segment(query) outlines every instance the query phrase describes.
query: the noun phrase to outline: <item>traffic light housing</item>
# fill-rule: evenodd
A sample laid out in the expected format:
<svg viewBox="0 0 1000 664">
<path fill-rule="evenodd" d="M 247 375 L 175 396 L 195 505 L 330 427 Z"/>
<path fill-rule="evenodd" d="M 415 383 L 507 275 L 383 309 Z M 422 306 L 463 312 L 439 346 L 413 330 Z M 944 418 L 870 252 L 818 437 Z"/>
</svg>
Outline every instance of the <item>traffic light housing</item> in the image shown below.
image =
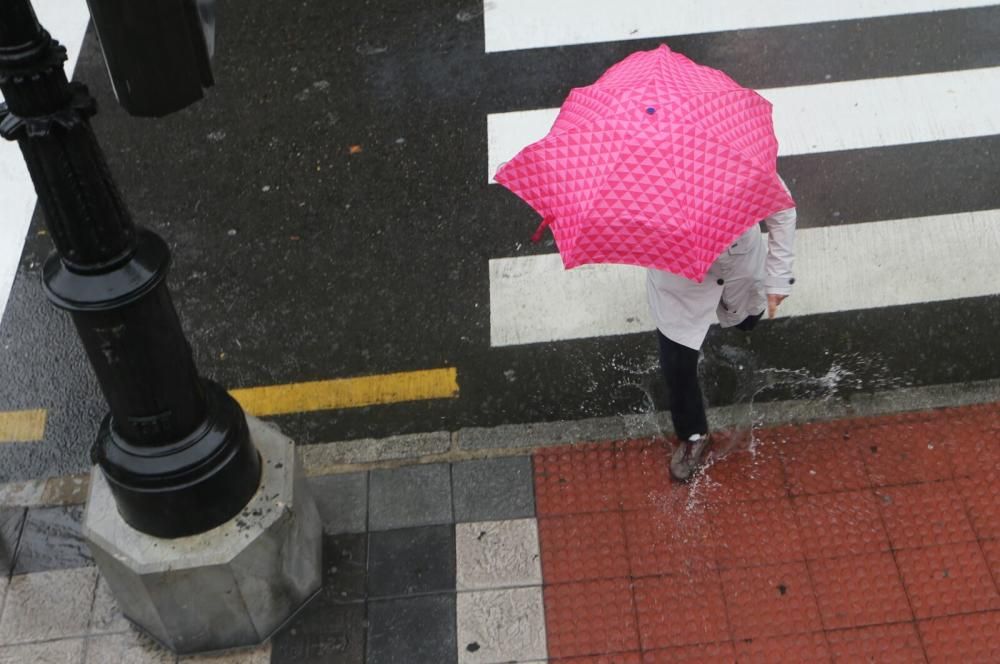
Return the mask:
<svg viewBox="0 0 1000 664">
<path fill-rule="evenodd" d="M 203 97 L 203 89 L 213 84 L 211 61 L 214 49 L 215 0 L 87 0 L 118 101 L 127 112 L 135 116 L 160 117 L 184 108 Z"/>
</svg>

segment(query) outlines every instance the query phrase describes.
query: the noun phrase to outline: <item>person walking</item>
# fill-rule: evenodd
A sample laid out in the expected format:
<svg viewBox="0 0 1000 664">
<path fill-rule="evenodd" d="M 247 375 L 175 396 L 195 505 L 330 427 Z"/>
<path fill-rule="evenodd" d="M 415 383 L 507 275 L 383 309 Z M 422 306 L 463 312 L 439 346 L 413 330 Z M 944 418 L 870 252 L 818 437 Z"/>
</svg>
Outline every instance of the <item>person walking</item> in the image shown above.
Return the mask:
<svg viewBox="0 0 1000 664">
<path fill-rule="evenodd" d="M 795 280 L 792 274 L 797 213 L 793 207 L 772 214 L 763 221 L 768 231 L 766 244 L 758 224 L 753 225 L 717 258 L 700 283 L 669 272 L 651 268 L 647 270 L 647 296 L 652 317 L 657 329 L 661 368 L 669 390 L 669 407 L 675 432 L 679 440 L 671 458 L 670 473 L 678 481 L 688 481 L 703 464 L 711 442 L 704 402 L 697 371 L 701 347 L 710 325 L 717 322 L 723 327 L 735 327 L 749 333 L 765 313 L 772 319 L 778 307 L 791 293 Z"/>
<path fill-rule="evenodd" d="M 521 198 L 542 217 L 533 240 L 539 240 L 545 227 L 550 227 L 565 268 L 604 263 L 633 265 L 648 269 L 648 298 L 660 337 L 661 361 L 670 391 L 670 408 L 680 443 L 671 460 L 671 474 L 678 480 L 690 479 L 701 463 L 710 440 L 697 370 L 699 351 L 711 323 L 750 330 L 767 310 L 771 314 L 790 292 L 796 204 L 777 173 L 778 142 L 774 130 L 771 103 L 754 90 L 743 87 L 724 72 L 697 63 L 663 44 L 654 49 L 634 52 L 608 69 L 591 85 L 571 89 L 547 135 L 525 147 L 497 170 L 494 180 Z M 759 226 L 763 219 L 769 231 L 766 247 Z"/>
</svg>

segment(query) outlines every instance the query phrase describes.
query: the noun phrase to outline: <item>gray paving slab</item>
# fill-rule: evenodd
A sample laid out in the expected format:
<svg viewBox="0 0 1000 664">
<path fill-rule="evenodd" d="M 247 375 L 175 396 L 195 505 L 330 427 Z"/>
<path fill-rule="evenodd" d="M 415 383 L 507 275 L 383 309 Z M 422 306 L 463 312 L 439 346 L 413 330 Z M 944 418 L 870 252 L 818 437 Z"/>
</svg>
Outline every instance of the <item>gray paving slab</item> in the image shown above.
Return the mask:
<svg viewBox="0 0 1000 664">
<path fill-rule="evenodd" d="M 81 531 L 83 506 L 35 507 L 28 509 L 21 535 L 13 573 L 16 575 L 21 574 L 82 567 L 94 564 L 89 548 L 83 539 Z"/>
<path fill-rule="evenodd" d="M 365 532 L 367 525 L 368 499 L 368 474 L 364 472 L 310 477 L 308 481 L 322 521 L 325 534 L 354 533 Z"/>
<path fill-rule="evenodd" d="M 450 468 L 448 464 L 431 464 L 372 471 L 369 478 L 369 530 L 373 531 L 449 523 L 453 522 Z"/>
<path fill-rule="evenodd" d="M 178 664 L 271 664 L 272 647 L 270 642 L 259 646 L 240 650 L 202 655 L 183 656 L 178 659 Z"/>
<path fill-rule="evenodd" d="M 13 482 L 0 484 L 0 505 L 5 506 L 32 506 L 43 503 L 42 498 L 46 482 L 43 480 L 29 480 L 31 481 Z"/>
<path fill-rule="evenodd" d="M 131 624 L 123 615 L 104 577 L 99 577 L 94 600 L 93 609 L 90 621 L 89 633 L 93 635 L 120 633 L 132 629 Z"/>
<path fill-rule="evenodd" d="M 527 456 L 480 460 L 456 463 L 452 466 L 455 518 L 457 522 L 504 520 L 535 516 L 533 475 L 531 458 Z"/>
<path fill-rule="evenodd" d="M 377 598 L 446 591 L 454 591 L 456 582 L 455 541 L 454 531 L 452 525 L 440 525 L 375 532 L 370 535 L 369 560 L 369 597 Z"/>
<path fill-rule="evenodd" d="M 373 601 L 369 603 L 369 640 L 366 664 L 413 664 L 419 663 L 449 664 L 457 661 L 455 616 L 456 608 L 456 595 L 450 593 Z"/>
<path fill-rule="evenodd" d="M 365 650 L 366 634 L 365 630 L 366 610 L 365 603 L 356 603 L 330 607 L 310 604 L 274 637 L 272 644 L 271 664 L 358 664 L 365 661 Z"/>
<path fill-rule="evenodd" d="M 12 507 L 0 509 L 0 576 L 5 577 L 9 575 L 13 567 L 18 539 L 20 535 L 25 515 L 25 508 Z"/>
<path fill-rule="evenodd" d="M 227 652 L 202 655 L 183 656 L 178 659 L 178 664 L 271 664 L 272 647 L 270 642 L 256 647 Z"/>
<path fill-rule="evenodd" d="M 542 585 L 542 576 L 537 521 L 532 519 L 523 519 L 456 524 L 456 584 L 459 591 L 506 588 L 518 586 Z"/>
<path fill-rule="evenodd" d="M 49 571 L 12 577 L 9 584 L 0 619 L 0 644 L 28 643 L 37 641 L 84 636 L 88 631 L 97 578 L 96 567 Z"/>
<path fill-rule="evenodd" d="M 363 602 L 366 596 L 369 542 L 367 533 L 343 533 L 336 535 L 328 535 L 323 537 L 323 586 L 316 598 L 311 601 L 317 604 L 335 604 Z"/>
<path fill-rule="evenodd" d="M 0 664 L 79 664 L 83 662 L 86 640 L 82 638 L 76 638 L 50 642 L 8 646 L 0 646 Z"/>
<path fill-rule="evenodd" d="M 177 660 L 176 655 L 161 646 L 148 637 L 134 630 L 122 633 L 100 636 L 90 638 L 87 648 L 85 664 L 174 664 Z"/>
<path fill-rule="evenodd" d="M 457 597 L 457 616 L 458 660 L 460 664 L 491 664 L 501 662 L 517 662 L 540 661 L 547 655 L 542 586 L 533 587 L 459 593 Z"/>
</svg>

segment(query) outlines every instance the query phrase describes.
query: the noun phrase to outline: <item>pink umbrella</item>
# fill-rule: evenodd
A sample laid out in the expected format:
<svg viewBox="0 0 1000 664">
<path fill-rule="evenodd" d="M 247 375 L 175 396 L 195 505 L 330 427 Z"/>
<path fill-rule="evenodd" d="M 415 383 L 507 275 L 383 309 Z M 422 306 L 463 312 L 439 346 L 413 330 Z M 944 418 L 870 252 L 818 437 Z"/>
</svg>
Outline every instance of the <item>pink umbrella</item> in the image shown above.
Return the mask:
<svg viewBox="0 0 1000 664">
<path fill-rule="evenodd" d="M 608 70 L 594 85 L 572 89 L 547 137 L 528 146 L 498 170 L 495 179 L 531 205 L 544 218 L 535 239 L 547 224 L 551 227 L 566 269 L 589 263 L 622 263 L 666 270 L 700 282 L 715 259 L 748 228 L 774 212 L 795 206 L 776 174 L 777 143 L 773 129 L 770 103 L 753 91 L 740 86 L 723 72 L 697 64 L 663 45 L 657 49 L 634 53 Z"/>
</svg>

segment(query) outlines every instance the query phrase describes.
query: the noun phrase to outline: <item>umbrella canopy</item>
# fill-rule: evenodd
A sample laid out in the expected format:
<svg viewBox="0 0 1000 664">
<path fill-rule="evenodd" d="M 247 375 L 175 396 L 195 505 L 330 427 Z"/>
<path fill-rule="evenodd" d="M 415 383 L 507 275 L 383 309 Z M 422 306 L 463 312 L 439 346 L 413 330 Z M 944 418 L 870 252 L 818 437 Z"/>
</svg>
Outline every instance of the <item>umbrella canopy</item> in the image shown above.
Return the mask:
<svg viewBox="0 0 1000 664">
<path fill-rule="evenodd" d="M 663 45 L 654 50 L 634 53 L 608 70 L 594 85 L 572 89 L 547 137 L 526 147 L 498 170 L 495 179 L 531 205 L 551 228 L 566 269 L 589 263 L 620 263 L 657 268 L 701 282 L 710 265 L 740 234 L 772 213 L 795 206 L 776 173 L 777 143 L 773 129 L 770 103 L 755 92 L 742 87 L 721 71 L 697 64 Z"/>
</svg>

